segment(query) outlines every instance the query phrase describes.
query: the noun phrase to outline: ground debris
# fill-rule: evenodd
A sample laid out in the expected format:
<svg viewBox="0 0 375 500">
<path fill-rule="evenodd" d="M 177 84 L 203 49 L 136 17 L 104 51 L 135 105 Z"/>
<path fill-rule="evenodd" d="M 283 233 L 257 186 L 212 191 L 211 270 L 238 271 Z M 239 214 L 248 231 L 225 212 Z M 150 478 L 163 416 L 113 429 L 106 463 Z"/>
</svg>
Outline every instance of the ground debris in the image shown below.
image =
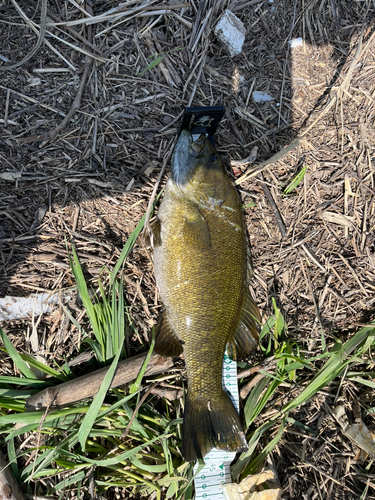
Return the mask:
<svg viewBox="0 0 375 500">
<path fill-rule="evenodd" d="M 338 406 L 333 409 L 333 414 L 337 421 L 340 425 L 344 434 L 353 442 L 359 447 L 363 450 L 370 455 L 375 458 L 375 437 L 373 433 L 367 427 L 361 419 L 359 423 L 350 424 L 345 412 L 345 407 L 341 405 Z"/>
<path fill-rule="evenodd" d="M 253 475 L 247 477 L 238 484 L 230 483 L 223 485 L 223 488 L 225 500 L 282 500 L 282 488 L 270 488 L 269 481 L 275 482 L 275 473 L 271 470 L 266 470 L 266 471 Z"/>
</svg>

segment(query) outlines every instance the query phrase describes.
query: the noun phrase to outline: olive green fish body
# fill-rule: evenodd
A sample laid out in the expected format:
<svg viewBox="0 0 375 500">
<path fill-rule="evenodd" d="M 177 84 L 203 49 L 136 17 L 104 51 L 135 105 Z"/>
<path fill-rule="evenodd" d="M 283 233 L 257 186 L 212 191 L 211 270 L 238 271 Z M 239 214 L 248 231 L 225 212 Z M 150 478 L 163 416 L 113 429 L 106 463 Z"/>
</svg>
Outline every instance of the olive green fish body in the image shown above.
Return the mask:
<svg viewBox="0 0 375 500">
<path fill-rule="evenodd" d="M 157 282 L 165 312 L 157 327 L 156 352 L 167 355 L 176 355 L 183 351 L 188 377 L 188 392 L 185 405 L 183 439 L 184 456 L 188 460 L 201 459 L 213 446 L 230 450 L 245 450 L 247 445 L 238 415 L 222 386 L 222 365 L 226 343 L 233 342 L 241 355 L 256 347 L 257 335 L 253 315 L 257 316 L 257 311 L 250 298 L 246 281 L 246 234 L 238 195 L 227 174 L 216 151 L 204 136 L 193 144 L 189 132 L 183 131 L 173 159 L 171 178 L 168 182 L 155 227 L 154 263 Z M 250 315 L 243 311 L 251 308 Z"/>
</svg>

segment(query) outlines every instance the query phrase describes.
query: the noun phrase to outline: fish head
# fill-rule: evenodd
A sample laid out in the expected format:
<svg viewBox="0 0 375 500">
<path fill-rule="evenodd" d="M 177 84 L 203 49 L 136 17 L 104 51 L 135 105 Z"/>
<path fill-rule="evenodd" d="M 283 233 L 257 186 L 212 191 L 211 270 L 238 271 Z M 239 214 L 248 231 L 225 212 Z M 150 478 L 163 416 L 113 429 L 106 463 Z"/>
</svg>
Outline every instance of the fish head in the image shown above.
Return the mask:
<svg viewBox="0 0 375 500">
<path fill-rule="evenodd" d="M 192 135 L 187 130 L 183 130 L 180 135 L 173 154 L 171 168 L 171 178 L 186 199 L 187 198 L 201 206 L 211 209 L 221 206 L 225 199 L 226 185 L 229 181 L 229 179 L 219 154 L 208 138 L 202 133 L 196 141 L 193 141 Z"/>
</svg>

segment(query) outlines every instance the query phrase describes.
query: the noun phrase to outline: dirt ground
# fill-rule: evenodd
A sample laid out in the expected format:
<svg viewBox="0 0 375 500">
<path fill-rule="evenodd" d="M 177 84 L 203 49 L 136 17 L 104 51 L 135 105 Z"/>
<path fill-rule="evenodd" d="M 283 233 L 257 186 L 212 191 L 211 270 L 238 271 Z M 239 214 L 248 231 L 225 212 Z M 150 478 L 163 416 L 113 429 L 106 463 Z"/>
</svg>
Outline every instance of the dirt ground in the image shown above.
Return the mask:
<svg viewBox="0 0 375 500">
<path fill-rule="evenodd" d="M 26 296 L 38 291 L 68 291 L 74 284 L 66 255 L 66 239 L 74 243 L 89 278 L 97 279 L 104 267 L 113 268 L 129 235 L 145 212 L 165 159 L 173 147 L 180 118 L 186 106 L 226 105 L 226 114 L 217 133 L 217 145 L 242 196 L 248 228 L 254 271 L 251 289 L 264 318 L 273 313 L 273 296 L 287 321 L 289 334 L 311 352 L 319 351 L 323 331 L 329 344 L 335 336 L 343 339 L 375 317 L 375 52 L 374 25 L 375 3 L 370 0 L 317 0 L 229 1 L 130 0 L 122 4 L 115 0 L 93 2 L 90 25 L 80 21 L 90 16 L 90 3 L 49 1 L 44 41 L 33 56 L 12 71 L 3 69 L 26 58 L 38 42 L 32 26 L 39 25 L 42 2 L 0 0 L 0 296 Z M 299 413 L 299 420 L 317 431 L 317 440 L 307 440 L 303 435 L 287 434 L 271 456 L 284 489 L 283 499 L 358 499 L 375 472 L 369 460 L 365 463 L 350 443 L 341 436 L 329 412 L 336 394 L 323 393 Z M 138 242 L 125 267 L 126 300 L 145 340 L 159 311 L 150 253 Z M 76 355 L 75 339 L 78 333 L 59 309 L 40 323 L 39 351 L 48 361 Z M 230 8 L 246 26 L 246 37 L 242 53 L 232 58 L 214 35 L 214 27 L 225 8 Z M 24 347 L 31 320 L 6 323 L 5 327 L 15 344 Z M 282 191 L 305 166 L 307 171 L 300 186 L 287 196 Z M 249 176 L 255 167 L 290 145 L 294 146 L 255 175 Z M 357 389 L 346 385 L 341 396 L 350 407 L 356 398 Z M 253 102 L 253 91 L 266 91 L 274 100 L 263 104 Z M 145 71 L 158 54 L 166 56 L 153 67 Z M 288 42 L 301 36 L 303 44 L 293 48 Z M 375 498 L 374 486 L 371 482 L 366 498 Z M 371 429 L 375 422 L 369 415 L 365 420 Z M 169 171 L 167 167 L 160 186 L 164 185 Z M 326 441 L 336 446 L 334 453 Z M 252 154 L 252 163 L 244 161 Z"/>
</svg>

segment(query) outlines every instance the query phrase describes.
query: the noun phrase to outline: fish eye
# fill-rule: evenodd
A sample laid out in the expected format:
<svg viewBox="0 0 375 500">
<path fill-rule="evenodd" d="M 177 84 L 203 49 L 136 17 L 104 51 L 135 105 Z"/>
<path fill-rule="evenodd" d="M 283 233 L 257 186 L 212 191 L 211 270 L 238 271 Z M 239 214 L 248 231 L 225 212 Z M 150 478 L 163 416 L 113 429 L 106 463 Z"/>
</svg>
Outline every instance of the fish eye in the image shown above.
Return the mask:
<svg viewBox="0 0 375 500">
<path fill-rule="evenodd" d="M 211 154 L 210 160 L 213 162 L 217 162 L 218 160 L 218 156 L 214 154 L 212 156 Z"/>
</svg>

